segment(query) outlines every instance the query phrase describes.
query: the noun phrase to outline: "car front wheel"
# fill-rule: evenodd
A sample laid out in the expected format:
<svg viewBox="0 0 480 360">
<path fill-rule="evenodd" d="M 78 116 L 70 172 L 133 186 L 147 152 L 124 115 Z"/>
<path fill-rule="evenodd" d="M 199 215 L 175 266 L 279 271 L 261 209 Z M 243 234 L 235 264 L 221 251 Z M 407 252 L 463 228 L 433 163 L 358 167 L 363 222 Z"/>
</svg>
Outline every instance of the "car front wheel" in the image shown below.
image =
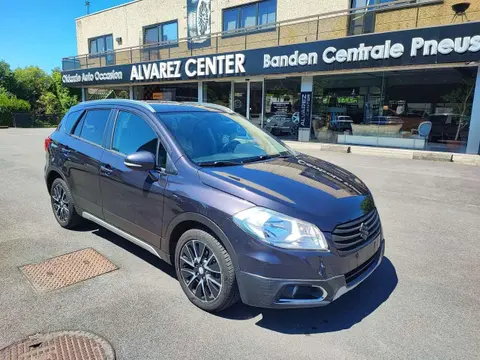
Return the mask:
<svg viewBox="0 0 480 360">
<path fill-rule="evenodd" d="M 185 232 L 180 238 L 176 246 L 175 257 L 175 265 L 177 276 L 183 290 L 191 302 L 200 308 L 207 311 L 212 312 L 220 311 L 229 307 L 235 303 L 239 299 L 234 267 L 230 255 L 221 243 L 214 237 L 210 234 L 202 230 L 197 229 L 193 229 Z"/>
</svg>

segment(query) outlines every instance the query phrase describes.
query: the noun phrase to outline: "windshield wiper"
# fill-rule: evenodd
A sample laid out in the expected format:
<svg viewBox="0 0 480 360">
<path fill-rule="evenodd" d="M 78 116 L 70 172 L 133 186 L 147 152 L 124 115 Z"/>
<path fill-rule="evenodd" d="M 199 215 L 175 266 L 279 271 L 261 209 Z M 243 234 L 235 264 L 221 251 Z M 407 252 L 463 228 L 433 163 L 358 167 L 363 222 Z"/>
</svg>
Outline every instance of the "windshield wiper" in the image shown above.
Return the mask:
<svg viewBox="0 0 480 360">
<path fill-rule="evenodd" d="M 242 161 L 243 163 L 247 163 L 265 160 L 276 158 L 289 158 L 293 155 L 282 154 L 279 154 L 275 155 L 262 155 L 255 157 L 249 158 Z"/>
<path fill-rule="evenodd" d="M 239 162 L 224 160 L 221 160 L 217 161 L 209 161 L 201 162 L 197 163 L 198 166 L 205 167 L 212 167 L 231 166 L 235 166 L 243 164 L 241 163 L 243 162 Z"/>
</svg>

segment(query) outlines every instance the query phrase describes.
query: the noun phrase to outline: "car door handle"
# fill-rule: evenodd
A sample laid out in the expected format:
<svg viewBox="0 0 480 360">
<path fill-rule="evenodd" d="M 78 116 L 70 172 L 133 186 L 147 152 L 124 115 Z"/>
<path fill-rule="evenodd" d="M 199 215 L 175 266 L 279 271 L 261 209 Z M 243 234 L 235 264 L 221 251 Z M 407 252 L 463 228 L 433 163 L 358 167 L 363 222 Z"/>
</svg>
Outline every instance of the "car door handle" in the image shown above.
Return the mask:
<svg viewBox="0 0 480 360">
<path fill-rule="evenodd" d="M 113 172 L 113 170 L 111 166 L 109 165 L 104 165 L 106 166 L 101 166 L 100 168 L 100 172 L 108 176 L 109 175 Z"/>
</svg>

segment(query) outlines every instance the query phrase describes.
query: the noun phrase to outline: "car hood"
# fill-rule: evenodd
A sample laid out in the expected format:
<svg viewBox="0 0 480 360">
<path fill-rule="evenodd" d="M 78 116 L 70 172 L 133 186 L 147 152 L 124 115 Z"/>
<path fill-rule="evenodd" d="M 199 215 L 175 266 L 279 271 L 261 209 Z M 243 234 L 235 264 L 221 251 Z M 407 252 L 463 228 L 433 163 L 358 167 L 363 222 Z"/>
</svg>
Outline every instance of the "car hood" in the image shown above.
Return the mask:
<svg viewBox="0 0 480 360">
<path fill-rule="evenodd" d="M 315 224 L 323 231 L 332 231 L 336 225 L 355 219 L 374 209 L 374 204 L 370 192 L 363 182 L 351 173 L 337 166 L 322 160 L 305 155 L 300 154 L 289 158 L 278 158 L 236 166 L 203 168 L 199 170 L 199 177 L 204 184 L 248 201 L 258 206 L 266 207 Z"/>
</svg>

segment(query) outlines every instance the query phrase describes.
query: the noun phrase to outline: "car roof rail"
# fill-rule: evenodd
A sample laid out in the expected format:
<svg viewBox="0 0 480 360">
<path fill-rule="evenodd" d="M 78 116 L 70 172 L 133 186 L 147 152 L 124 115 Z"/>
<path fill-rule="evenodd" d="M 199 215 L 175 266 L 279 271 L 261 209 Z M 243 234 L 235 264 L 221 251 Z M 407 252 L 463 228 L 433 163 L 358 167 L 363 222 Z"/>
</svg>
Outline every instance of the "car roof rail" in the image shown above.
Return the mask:
<svg viewBox="0 0 480 360">
<path fill-rule="evenodd" d="M 227 107 L 222 105 L 212 103 L 204 102 L 183 102 L 183 104 L 191 105 L 200 106 L 216 110 L 220 110 L 220 111 L 232 114 L 234 111 Z"/>
<path fill-rule="evenodd" d="M 148 102 L 139 100 L 123 99 L 104 99 L 100 100 L 94 100 L 80 103 L 79 105 L 99 105 L 103 104 L 120 105 L 122 104 L 126 105 L 130 105 L 141 106 L 151 112 L 153 113 L 157 112 L 155 110 Z"/>
</svg>

